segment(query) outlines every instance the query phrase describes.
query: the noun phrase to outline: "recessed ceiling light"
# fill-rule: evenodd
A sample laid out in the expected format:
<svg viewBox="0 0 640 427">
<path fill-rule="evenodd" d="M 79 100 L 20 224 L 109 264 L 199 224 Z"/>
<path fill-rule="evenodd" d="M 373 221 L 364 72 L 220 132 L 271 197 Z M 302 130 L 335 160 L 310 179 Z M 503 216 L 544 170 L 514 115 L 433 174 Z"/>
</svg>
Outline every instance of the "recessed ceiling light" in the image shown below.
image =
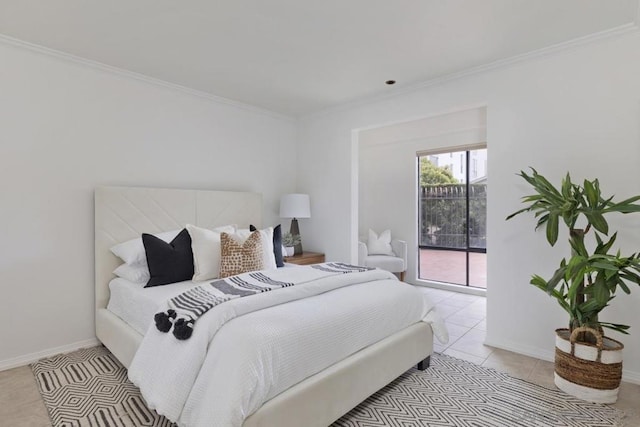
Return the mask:
<svg viewBox="0 0 640 427">
<path fill-rule="evenodd" d="M 393 85 L 397 82 L 394 80 L 387 80 L 385 83 L 388 85 Z"/>
</svg>

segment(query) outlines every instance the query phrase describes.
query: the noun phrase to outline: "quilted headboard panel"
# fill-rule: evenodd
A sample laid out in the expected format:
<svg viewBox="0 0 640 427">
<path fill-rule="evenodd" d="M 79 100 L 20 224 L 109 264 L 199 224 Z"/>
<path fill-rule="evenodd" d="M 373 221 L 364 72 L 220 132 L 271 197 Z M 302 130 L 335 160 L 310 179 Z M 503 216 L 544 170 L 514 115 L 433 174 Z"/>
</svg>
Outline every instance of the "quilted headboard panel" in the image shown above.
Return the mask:
<svg viewBox="0 0 640 427">
<path fill-rule="evenodd" d="M 138 237 L 143 233 L 155 233 L 182 228 L 188 223 L 207 228 L 236 223 L 240 228 L 248 228 L 249 224 L 262 227 L 262 197 L 259 193 L 218 191 L 168 189 L 125 187 L 100 187 L 95 190 L 95 296 L 96 308 L 105 308 L 109 298 L 108 282 L 115 276 L 111 272 L 122 262 L 108 250 L 114 245 Z"/>
</svg>

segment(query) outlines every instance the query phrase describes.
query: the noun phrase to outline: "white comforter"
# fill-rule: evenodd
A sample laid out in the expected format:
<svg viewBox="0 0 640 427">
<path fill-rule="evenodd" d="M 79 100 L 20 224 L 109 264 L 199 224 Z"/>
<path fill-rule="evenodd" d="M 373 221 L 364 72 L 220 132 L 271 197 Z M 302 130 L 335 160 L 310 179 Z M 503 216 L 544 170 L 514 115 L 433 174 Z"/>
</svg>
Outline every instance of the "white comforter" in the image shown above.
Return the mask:
<svg viewBox="0 0 640 427">
<path fill-rule="evenodd" d="M 140 389 L 149 406 L 181 426 L 198 427 L 222 426 L 227 427 L 241 426 L 244 420 L 265 402 L 295 384 L 361 349 L 421 320 L 431 323 L 437 339 L 447 341 L 446 330 L 425 296 L 412 286 L 399 282 L 392 274 L 379 270 L 333 275 L 301 285 L 229 301 L 213 308 L 198 321 L 191 339 L 184 341 L 176 340 L 171 333 L 160 333 L 153 324 L 145 336 L 129 370 L 129 377 Z M 281 280 L 291 280 L 293 275 L 306 274 L 295 268 L 268 272 L 272 276 L 282 275 Z"/>
</svg>

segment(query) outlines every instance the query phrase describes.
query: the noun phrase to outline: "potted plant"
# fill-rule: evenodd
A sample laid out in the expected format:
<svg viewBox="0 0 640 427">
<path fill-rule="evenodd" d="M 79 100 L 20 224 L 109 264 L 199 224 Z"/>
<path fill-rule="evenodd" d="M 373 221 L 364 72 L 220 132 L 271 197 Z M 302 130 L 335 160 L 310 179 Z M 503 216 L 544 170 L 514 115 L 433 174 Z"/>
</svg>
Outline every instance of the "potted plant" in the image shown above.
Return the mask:
<svg viewBox="0 0 640 427">
<path fill-rule="evenodd" d="M 573 183 L 568 173 L 562 181 L 560 188 L 556 188 L 543 176 L 532 168 L 531 176 L 521 170 L 519 175 L 533 187 L 535 194 L 523 197 L 526 207 L 508 216 L 507 220 L 524 212 L 533 212 L 537 220 L 536 229 L 544 227 L 549 245 L 554 246 L 558 239 L 560 223 L 568 228 L 571 257 L 562 259 L 559 267 L 548 281 L 539 275 L 533 275 L 530 283 L 552 296 L 569 315 L 569 328 L 556 330 L 555 384 L 565 392 L 586 400 L 602 403 L 612 403 L 616 401 L 622 373 L 622 343 L 604 336 L 603 327 L 625 334 L 630 326 L 600 321 L 599 314 L 615 296 L 618 289 L 630 294 L 628 283 L 640 284 L 640 255 L 636 253 L 623 257 L 619 251 L 613 253 L 611 249 L 616 240 L 617 233 L 609 234 L 609 227 L 604 215 L 614 212 L 623 213 L 640 212 L 639 196 L 616 202 L 602 196 L 598 179 L 591 181 L 585 179 L 582 185 Z M 591 234 L 596 242 L 586 243 L 585 238 Z"/>
<path fill-rule="evenodd" d="M 290 257 L 294 255 L 294 247 L 301 243 L 301 239 L 300 235 L 289 233 L 291 232 L 285 232 L 282 238 L 282 243 L 285 248 L 286 252 L 286 256 Z"/>
</svg>

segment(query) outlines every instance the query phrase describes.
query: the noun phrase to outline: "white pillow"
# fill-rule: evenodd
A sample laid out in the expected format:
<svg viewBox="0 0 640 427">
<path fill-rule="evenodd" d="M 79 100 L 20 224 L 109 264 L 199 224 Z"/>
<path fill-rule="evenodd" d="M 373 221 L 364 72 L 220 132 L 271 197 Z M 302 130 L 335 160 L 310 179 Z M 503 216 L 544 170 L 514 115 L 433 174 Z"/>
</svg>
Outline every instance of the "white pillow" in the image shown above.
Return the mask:
<svg viewBox="0 0 640 427">
<path fill-rule="evenodd" d="M 218 278 L 220 272 L 221 248 L 220 233 L 225 232 L 230 234 L 234 233 L 236 229 L 236 225 L 229 225 L 216 228 L 212 230 L 202 228 L 189 224 L 185 227 L 188 231 L 192 241 L 192 248 L 194 263 L 194 270 L 193 281 L 200 281 Z"/>
<path fill-rule="evenodd" d="M 147 266 L 133 266 L 129 264 L 124 263 L 117 268 L 113 271 L 114 274 L 133 283 L 146 284 L 150 278 L 150 274 Z"/>
<path fill-rule="evenodd" d="M 277 266 L 274 253 L 273 240 L 273 226 L 259 231 L 261 236 L 263 259 L 263 269 L 276 269 Z M 232 236 L 239 244 L 243 244 L 252 232 L 248 229 L 239 229 Z"/>
<path fill-rule="evenodd" d="M 367 249 L 369 255 L 388 255 L 395 256 L 391 246 L 391 234 L 390 230 L 385 230 L 379 235 L 369 228 L 368 237 Z"/>
<path fill-rule="evenodd" d="M 116 245 L 110 248 L 111 252 L 123 260 L 127 264 L 134 266 L 143 266 L 148 269 L 147 265 L 145 249 L 141 237 L 136 238 Z M 155 234 L 155 236 L 167 242 L 170 242 L 180 233 L 181 229 Z"/>
</svg>

